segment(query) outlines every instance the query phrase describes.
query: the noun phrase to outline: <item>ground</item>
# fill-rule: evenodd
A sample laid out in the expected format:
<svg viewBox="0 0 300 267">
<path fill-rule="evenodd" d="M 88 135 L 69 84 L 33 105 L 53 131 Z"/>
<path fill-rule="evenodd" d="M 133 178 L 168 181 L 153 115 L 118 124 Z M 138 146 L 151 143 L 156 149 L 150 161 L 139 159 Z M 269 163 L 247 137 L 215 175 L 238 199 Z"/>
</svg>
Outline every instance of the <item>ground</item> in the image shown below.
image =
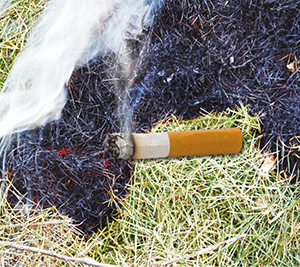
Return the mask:
<svg viewBox="0 0 300 267">
<path fill-rule="evenodd" d="M 127 184 L 134 170 L 134 163 L 113 160 L 103 153 L 102 142 L 108 132 L 124 131 L 145 132 L 161 120 L 173 115 L 186 119 L 196 118 L 204 111 L 225 111 L 227 107 L 236 108 L 242 104 L 248 106 L 250 115 L 259 114 L 261 122 L 261 133 L 260 148 L 274 152 L 279 151 L 281 161 L 279 167 L 293 183 L 299 178 L 299 143 L 297 137 L 300 133 L 299 84 L 298 66 L 300 23 L 299 9 L 300 5 L 297 1 L 249 1 L 224 1 L 177 0 L 168 2 L 159 10 L 151 27 L 145 29 L 141 35 L 126 41 L 126 45 L 131 54 L 131 66 L 116 64 L 118 55 L 112 54 L 97 58 L 83 67 L 74 71 L 66 87 L 69 99 L 64 109 L 60 120 L 48 124 L 38 129 L 15 136 L 6 157 L 6 169 L 13 177 L 17 190 L 45 208 L 54 205 L 62 212 L 74 218 L 77 223 L 81 223 L 80 228 L 87 234 L 104 226 L 114 212 L 116 203 L 128 194 Z M 12 203 L 17 203 L 17 197 L 12 194 L 8 197 Z"/>
</svg>

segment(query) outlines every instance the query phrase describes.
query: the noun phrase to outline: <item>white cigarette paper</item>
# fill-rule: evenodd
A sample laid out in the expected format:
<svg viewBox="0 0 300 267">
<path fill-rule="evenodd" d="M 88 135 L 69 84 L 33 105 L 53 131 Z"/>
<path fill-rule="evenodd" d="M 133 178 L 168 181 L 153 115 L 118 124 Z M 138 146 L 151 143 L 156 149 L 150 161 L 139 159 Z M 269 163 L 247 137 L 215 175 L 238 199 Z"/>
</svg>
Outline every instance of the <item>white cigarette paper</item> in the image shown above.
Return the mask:
<svg viewBox="0 0 300 267">
<path fill-rule="evenodd" d="M 168 157 L 189 156 L 201 155 L 224 154 L 231 154 L 238 153 L 242 147 L 242 135 L 239 128 L 232 128 L 230 129 L 202 130 L 175 132 L 140 134 L 128 134 L 116 133 L 107 135 L 103 143 L 104 150 L 113 158 L 117 158 L 126 160 L 137 159 L 164 158 Z"/>
</svg>

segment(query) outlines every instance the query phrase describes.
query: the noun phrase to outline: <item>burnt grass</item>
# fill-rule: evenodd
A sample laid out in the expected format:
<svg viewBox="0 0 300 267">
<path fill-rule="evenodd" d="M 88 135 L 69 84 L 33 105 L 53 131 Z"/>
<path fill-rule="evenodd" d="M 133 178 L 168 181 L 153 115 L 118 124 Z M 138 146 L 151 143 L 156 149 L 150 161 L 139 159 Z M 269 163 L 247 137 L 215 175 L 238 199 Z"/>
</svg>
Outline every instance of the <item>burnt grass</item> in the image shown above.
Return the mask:
<svg viewBox="0 0 300 267">
<path fill-rule="evenodd" d="M 260 147 L 273 152 L 278 148 L 282 151 L 280 165 L 281 171 L 293 176 L 291 182 L 295 183 L 299 177 L 299 143 L 296 137 L 300 135 L 300 115 L 299 94 L 300 82 L 297 64 L 293 73 L 286 68 L 288 61 L 296 63 L 296 56 L 300 56 L 300 1 L 282 0 L 216 0 L 212 1 L 190 0 L 175 0 L 166 2 L 158 12 L 151 27 L 146 29 L 140 35 L 126 41 L 127 47 L 130 52 L 131 64 L 126 72 L 121 59 L 113 53 L 96 59 L 85 66 L 76 70 L 66 86 L 69 97 L 60 120 L 48 124 L 38 129 L 13 136 L 11 147 L 6 152 L 3 170 L 13 179 L 14 187 L 42 207 L 56 206 L 58 210 L 73 218 L 83 232 L 88 234 L 106 225 L 112 217 L 117 215 L 116 205 L 121 206 L 121 201 L 128 193 L 127 185 L 134 170 L 134 163 L 118 160 L 112 160 L 103 152 L 102 143 L 107 133 L 122 131 L 144 132 L 160 120 L 174 114 L 183 119 L 191 119 L 199 116 L 201 110 L 212 111 L 224 111 L 227 107 L 235 108 L 242 103 L 250 108 L 250 115 L 259 114 L 262 128 Z M 9 201 L 16 205 L 19 200 L 13 189 L 9 195 Z"/>
</svg>

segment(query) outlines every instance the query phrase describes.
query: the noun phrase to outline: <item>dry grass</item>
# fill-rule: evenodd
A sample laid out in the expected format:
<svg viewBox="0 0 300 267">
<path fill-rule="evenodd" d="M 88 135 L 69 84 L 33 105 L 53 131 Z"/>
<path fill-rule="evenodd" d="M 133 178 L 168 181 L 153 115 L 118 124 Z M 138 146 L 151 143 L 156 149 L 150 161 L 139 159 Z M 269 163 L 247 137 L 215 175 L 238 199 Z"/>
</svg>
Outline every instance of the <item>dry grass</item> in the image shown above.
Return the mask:
<svg viewBox="0 0 300 267">
<path fill-rule="evenodd" d="M 123 201 L 124 207 L 119 217 L 104 230 L 85 240 L 76 235 L 68 219 L 58 214 L 55 209 L 28 211 L 24 207 L 21 213 L 8 205 L 4 194 L 0 202 L 1 218 L 1 241 L 10 241 L 43 249 L 48 249 L 67 256 L 85 257 L 89 256 L 100 262 L 132 266 L 147 266 L 151 264 L 198 251 L 203 248 L 242 234 L 248 235 L 243 239 L 223 246 L 213 252 L 177 262 L 174 266 L 297 266 L 300 262 L 298 254 L 300 221 L 299 201 L 289 185 L 282 178 L 274 168 L 264 174 L 261 169 L 265 155 L 260 154 L 256 147 L 259 129 L 258 119 L 248 116 L 247 108 L 243 107 L 236 111 L 230 110 L 220 114 L 209 113 L 191 121 L 180 121 L 175 118 L 159 123 L 152 132 L 183 130 L 241 127 L 243 135 L 243 148 L 240 154 L 234 155 L 172 158 L 170 159 L 137 161 L 135 173 L 130 188 L 130 195 Z M 47 256 L 1 247 L 0 252 L 3 266 L 18 264 L 14 266 L 58 266 L 81 265 L 78 263 L 69 263 Z"/>
<path fill-rule="evenodd" d="M 22 0 L 13 1 L 7 8 L 0 16 L 0 87 L 1 89 L 5 81 L 15 59 L 18 55 L 24 48 L 26 40 L 30 31 L 32 27 L 36 22 L 39 15 L 43 9 L 45 4 L 48 0 L 36 0 L 32 1 Z"/>
<path fill-rule="evenodd" d="M 100 240 L 105 239 L 104 245 L 94 247 L 94 257 L 106 261 L 133 266 L 145 266 L 181 255 L 194 252 L 221 241 L 243 234 L 248 234 L 243 240 L 221 247 L 215 252 L 180 261 L 175 266 L 297 266 L 300 262 L 298 253 L 299 241 L 299 201 L 290 187 L 278 174 L 275 168 L 264 174 L 261 169 L 265 155 L 260 154 L 256 149 L 257 133 L 259 126 L 257 119 L 247 115 L 247 109 L 243 107 L 237 111 L 227 110 L 227 114 L 208 114 L 195 120 L 182 122 L 174 118 L 155 127 L 153 132 L 213 128 L 240 127 L 243 133 L 244 146 L 242 152 L 237 155 L 174 158 L 159 160 L 145 160 L 136 162 L 136 169 L 129 196 L 124 203 L 124 210 L 119 218 L 107 229 L 105 233 L 96 238 Z"/>
<path fill-rule="evenodd" d="M 184 130 L 240 127 L 243 133 L 244 143 L 242 152 L 237 155 L 174 158 L 161 160 L 146 160 L 136 162 L 136 168 L 129 195 L 124 201 L 124 208 L 119 217 L 105 229 L 86 240 L 78 236 L 69 219 L 61 215 L 53 208 L 45 210 L 27 210 L 26 207 L 12 208 L 6 200 L 6 192 L 2 194 L 0 201 L 0 223 L 1 241 L 13 242 L 43 249 L 48 249 L 64 255 L 80 257 L 92 256 L 95 260 L 117 264 L 126 264 L 132 266 L 145 266 L 185 254 L 194 252 L 208 246 L 241 234 L 247 234 L 246 238 L 228 245 L 223 246 L 213 252 L 177 262 L 173 266 L 300 266 L 299 248 L 300 226 L 299 201 L 289 185 L 281 178 L 276 168 L 266 173 L 260 172 L 265 155 L 260 154 L 256 147 L 258 139 L 259 127 L 258 118 L 249 117 L 246 107 L 242 107 L 237 111 L 229 110 L 224 114 L 207 114 L 195 120 L 182 122 L 175 118 L 159 123 L 152 132 Z M 27 35 L 44 5 L 45 1 L 31 1 L 19 0 L 12 3 L 5 14 L 0 19 L 0 89 L 3 84 L 15 58 L 23 48 Z M 0 263 L 4 266 L 81 266 L 77 263 L 69 263 L 47 256 L 0 246 Z M 11 185 L 7 182 L 7 191 Z"/>
<path fill-rule="evenodd" d="M 7 193 L 12 185 L 7 178 L 5 192 L 2 194 L 0 202 L 0 234 L 1 238 L 0 251 L 0 266 L 73 266 L 75 265 L 53 257 L 45 256 L 38 253 L 34 253 L 15 249 L 4 246 L 3 242 L 11 242 L 36 248 L 54 251 L 65 256 L 83 257 L 89 252 L 88 244 L 93 241 L 87 241 L 78 235 L 78 231 L 74 225 L 72 225 L 72 220 L 58 213 L 54 207 L 49 209 L 39 209 L 29 204 L 12 208 L 6 200 Z"/>
</svg>

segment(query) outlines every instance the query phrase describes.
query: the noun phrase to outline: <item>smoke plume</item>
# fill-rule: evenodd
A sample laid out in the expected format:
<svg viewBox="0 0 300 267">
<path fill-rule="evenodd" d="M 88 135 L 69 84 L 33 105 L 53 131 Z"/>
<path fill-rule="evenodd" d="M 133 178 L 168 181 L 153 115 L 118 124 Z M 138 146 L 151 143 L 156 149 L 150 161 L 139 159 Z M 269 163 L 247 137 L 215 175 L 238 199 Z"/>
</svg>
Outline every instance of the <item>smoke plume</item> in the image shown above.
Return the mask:
<svg viewBox="0 0 300 267">
<path fill-rule="evenodd" d="M 133 27 L 130 31 L 130 35 L 139 30 L 137 26 L 131 23 L 132 19 L 138 17 L 135 21 L 140 21 L 141 15 L 143 25 L 148 26 L 151 22 L 155 9 L 161 4 L 161 0 L 149 2 L 142 0 L 53 0 L 48 4 L 28 39 L 25 49 L 16 60 L 6 81 L 0 93 L 0 137 L 8 136 L 13 133 L 35 128 L 46 123 L 59 118 L 66 101 L 65 85 L 68 81 L 73 70 L 85 64 L 97 56 L 110 52 L 118 53 L 123 40 L 128 32 L 128 24 Z M 5 143 L 2 139 L 1 147 Z M 5 4 L 10 3 L 6 0 Z"/>
</svg>

